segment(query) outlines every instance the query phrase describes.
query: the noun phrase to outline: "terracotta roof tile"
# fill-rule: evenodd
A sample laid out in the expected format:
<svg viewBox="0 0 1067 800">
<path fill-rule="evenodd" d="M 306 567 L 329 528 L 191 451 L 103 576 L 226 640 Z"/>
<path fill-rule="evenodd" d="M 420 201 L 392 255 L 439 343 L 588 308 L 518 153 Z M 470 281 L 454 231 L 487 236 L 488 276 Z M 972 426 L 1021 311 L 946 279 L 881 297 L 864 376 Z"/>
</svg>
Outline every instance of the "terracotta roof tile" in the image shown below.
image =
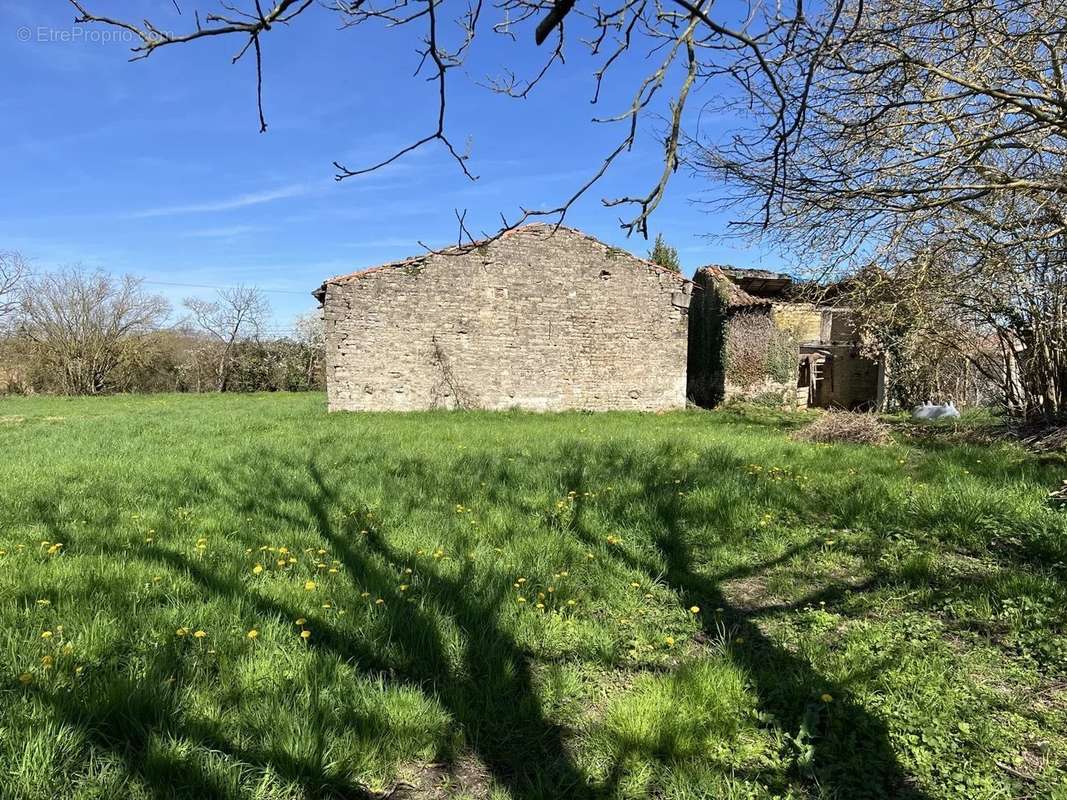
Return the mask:
<svg viewBox="0 0 1067 800">
<path fill-rule="evenodd" d="M 727 276 L 722 267 L 717 265 L 707 265 L 697 269 L 697 275 L 702 273 L 710 276 L 725 294 L 728 307 L 732 308 L 747 307 L 769 307 L 773 305 L 772 300 L 756 297 L 746 292 Z"/>
</svg>

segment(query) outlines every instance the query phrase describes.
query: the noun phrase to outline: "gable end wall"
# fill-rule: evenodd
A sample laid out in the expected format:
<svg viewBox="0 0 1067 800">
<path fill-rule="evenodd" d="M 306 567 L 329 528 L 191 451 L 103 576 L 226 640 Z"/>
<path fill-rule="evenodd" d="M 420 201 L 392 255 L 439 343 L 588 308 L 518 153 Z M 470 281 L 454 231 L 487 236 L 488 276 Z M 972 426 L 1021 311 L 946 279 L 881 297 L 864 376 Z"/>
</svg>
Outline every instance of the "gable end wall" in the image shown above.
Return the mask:
<svg viewBox="0 0 1067 800">
<path fill-rule="evenodd" d="M 408 265 L 388 267 L 326 284 L 325 301 L 328 400 L 330 410 L 413 410 L 434 408 L 644 410 L 683 408 L 685 404 L 688 301 L 691 285 L 682 279 L 571 230 L 522 229 L 464 255 L 432 255 Z"/>
</svg>

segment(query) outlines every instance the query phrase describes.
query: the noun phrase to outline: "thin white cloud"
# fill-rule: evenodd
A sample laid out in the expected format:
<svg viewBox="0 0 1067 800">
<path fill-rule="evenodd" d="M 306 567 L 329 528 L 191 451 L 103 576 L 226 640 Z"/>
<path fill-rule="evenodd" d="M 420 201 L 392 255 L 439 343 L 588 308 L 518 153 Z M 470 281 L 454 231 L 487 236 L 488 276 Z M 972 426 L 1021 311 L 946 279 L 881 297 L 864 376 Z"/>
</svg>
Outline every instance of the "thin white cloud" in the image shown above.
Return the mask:
<svg viewBox="0 0 1067 800">
<path fill-rule="evenodd" d="M 233 210 L 271 202 L 282 199 L 305 195 L 311 192 L 312 186 L 306 183 L 298 183 L 262 191 L 247 193 L 221 200 L 146 209 L 128 214 L 130 218 L 139 219 Z"/>
<path fill-rule="evenodd" d="M 263 230 L 261 226 L 251 225 L 234 225 L 211 228 L 207 228 L 189 231 L 184 234 L 186 237 L 203 238 L 228 238 L 235 237 Z"/>
</svg>

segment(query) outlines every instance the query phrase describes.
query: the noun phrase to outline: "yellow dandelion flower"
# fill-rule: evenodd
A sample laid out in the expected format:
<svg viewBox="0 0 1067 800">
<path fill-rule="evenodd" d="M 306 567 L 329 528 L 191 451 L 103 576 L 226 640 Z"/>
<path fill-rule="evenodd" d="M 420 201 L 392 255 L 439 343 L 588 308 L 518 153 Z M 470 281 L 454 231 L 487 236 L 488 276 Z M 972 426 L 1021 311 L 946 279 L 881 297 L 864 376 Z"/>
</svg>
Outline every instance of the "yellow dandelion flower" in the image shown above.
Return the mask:
<svg viewBox="0 0 1067 800">
<path fill-rule="evenodd" d="M 50 669 L 54 664 L 54 657 L 50 655 L 46 655 L 41 658 L 41 662 L 45 669 Z"/>
<path fill-rule="evenodd" d="M 545 607 L 545 605 L 544 604 L 539 602 L 539 603 L 535 604 L 538 609 L 544 609 Z"/>
<path fill-rule="evenodd" d="M 252 570 L 253 574 L 259 574 L 263 572 L 264 568 L 262 565 L 257 563 Z"/>
<path fill-rule="evenodd" d="M 41 638 L 45 639 L 49 639 L 53 637 L 53 632 L 50 630 L 46 630 L 41 632 Z"/>
<path fill-rule="evenodd" d="M 377 605 L 384 605 L 385 601 L 381 598 L 377 598 L 375 601 L 376 606 Z"/>
<path fill-rule="evenodd" d="M 689 610 L 693 614 L 698 614 L 700 611 L 700 607 L 695 605 L 691 606 Z"/>
<path fill-rule="evenodd" d="M 47 606 L 51 604 L 51 600 L 42 598 L 37 600 L 36 604 L 40 606 Z"/>
<path fill-rule="evenodd" d="M 189 632 L 188 628 L 183 627 L 179 627 L 176 631 L 176 636 L 181 637 L 186 636 Z"/>
<path fill-rule="evenodd" d="M 833 696 L 828 693 L 824 693 L 820 696 L 820 700 L 824 703 L 829 703 L 833 701 Z"/>
<path fill-rule="evenodd" d="M 665 644 L 669 647 L 672 647 L 675 643 L 674 637 L 668 636 L 664 639 Z"/>
<path fill-rule="evenodd" d="M 32 682 L 32 676 L 29 672 L 24 672 L 19 675 L 19 681 L 23 686 L 27 685 Z"/>
<path fill-rule="evenodd" d="M 304 641 L 308 640 L 311 636 L 311 632 L 305 629 L 300 632 L 300 636 Z"/>
<path fill-rule="evenodd" d="M 259 634 L 258 630 L 253 628 L 247 632 L 246 637 L 253 640 L 257 638 Z"/>
<path fill-rule="evenodd" d="M 398 587 L 400 592 L 405 592 L 409 587 L 409 586 L 405 584 L 402 584 Z"/>
<path fill-rule="evenodd" d="M 520 596 L 518 597 L 517 598 L 517 602 L 521 604 L 526 602 L 526 598 L 521 596 Z"/>
<path fill-rule="evenodd" d="M 308 591 L 312 591 L 316 589 L 316 583 L 311 580 L 307 580 L 304 585 L 304 589 Z"/>
<path fill-rule="evenodd" d="M 567 600 L 566 605 L 570 606 L 574 606 L 576 605 L 576 601 L 572 599 L 568 599 L 570 600 Z"/>
<path fill-rule="evenodd" d="M 207 635 L 205 631 L 201 630 L 198 630 L 193 633 L 194 638 L 201 639 L 205 638 Z"/>
</svg>

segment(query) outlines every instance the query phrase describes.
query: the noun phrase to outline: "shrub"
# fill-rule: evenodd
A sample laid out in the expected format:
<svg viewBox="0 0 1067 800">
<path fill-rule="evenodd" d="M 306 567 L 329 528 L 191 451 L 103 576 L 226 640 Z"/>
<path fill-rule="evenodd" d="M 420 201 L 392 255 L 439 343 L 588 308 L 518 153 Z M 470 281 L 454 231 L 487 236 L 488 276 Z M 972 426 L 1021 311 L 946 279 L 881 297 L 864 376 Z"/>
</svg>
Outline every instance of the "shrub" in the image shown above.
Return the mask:
<svg viewBox="0 0 1067 800">
<path fill-rule="evenodd" d="M 884 445 L 891 441 L 890 428 L 873 414 L 838 411 L 833 411 L 822 415 L 810 425 L 796 432 L 792 437 L 797 440 L 818 443 L 852 443 L 874 445 Z"/>
</svg>

